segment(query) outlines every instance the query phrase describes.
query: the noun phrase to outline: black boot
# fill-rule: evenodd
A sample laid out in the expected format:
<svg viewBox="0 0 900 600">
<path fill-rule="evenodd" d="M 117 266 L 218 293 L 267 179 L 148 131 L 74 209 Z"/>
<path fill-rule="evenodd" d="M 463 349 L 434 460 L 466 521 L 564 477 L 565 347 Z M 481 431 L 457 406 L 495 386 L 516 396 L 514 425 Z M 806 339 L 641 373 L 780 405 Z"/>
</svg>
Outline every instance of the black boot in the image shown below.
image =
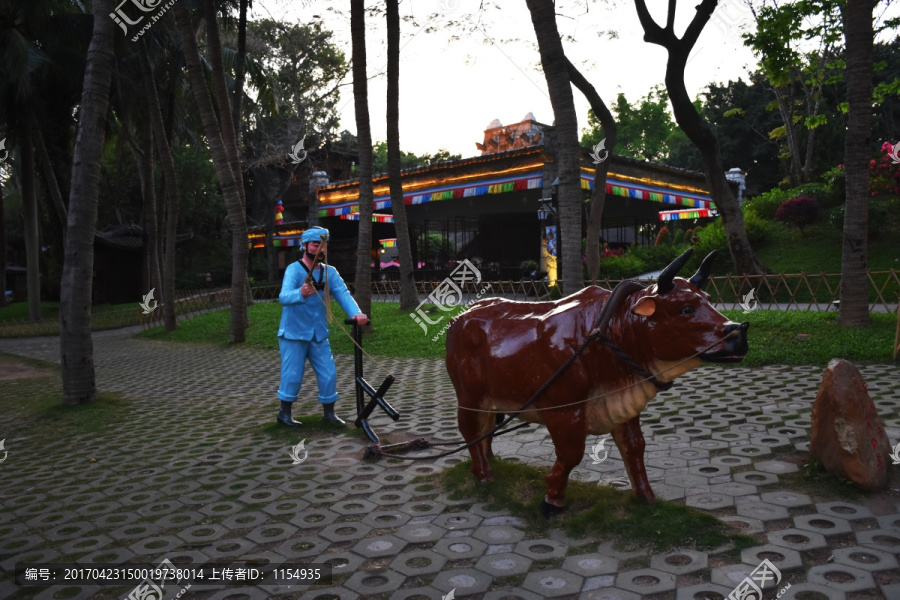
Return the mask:
<svg viewBox="0 0 900 600">
<path fill-rule="evenodd" d="M 345 424 L 345 422 L 336 415 L 334 411 L 334 403 L 323 404 L 324 414 L 324 420 L 336 423 L 337 424 Z"/>
<path fill-rule="evenodd" d="M 291 427 L 300 427 L 302 423 L 293 419 L 291 415 L 292 402 L 281 401 L 281 408 L 277 417 L 277 422 L 280 424 Z"/>
</svg>

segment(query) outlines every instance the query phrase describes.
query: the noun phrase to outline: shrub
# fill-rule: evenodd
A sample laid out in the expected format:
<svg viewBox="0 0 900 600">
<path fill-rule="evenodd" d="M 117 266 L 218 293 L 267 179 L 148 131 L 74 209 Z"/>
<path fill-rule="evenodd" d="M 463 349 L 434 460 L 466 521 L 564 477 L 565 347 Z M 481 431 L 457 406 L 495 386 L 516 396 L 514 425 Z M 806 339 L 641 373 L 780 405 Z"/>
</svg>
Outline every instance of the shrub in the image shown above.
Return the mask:
<svg viewBox="0 0 900 600">
<path fill-rule="evenodd" d="M 685 232 L 679 229 L 674 233 L 672 244 L 676 246 L 683 245 L 685 241 Z"/>
<path fill-rule="evenodd" d="M 726 234 L 721 219 L 717 219 L 712 223 L 694 230 L 694 234 L 698 237 L 698 241 L 693 245 L 695 250 L 685 272 L 696 269 L 704 257 L 714 250 L 719 250 L 721 255 L 713 265 L 713 273 L 722 274 L 730 269 L 729 253 Z M 745 230 L 749 241 L 752 247 L 757 247 L 767 239 L 769 226 L 768 222 L 760 218 L 754 211 L 747 209 L 743 211 Z"/>
<path fill-rule="evenodd" d="M 883 200 L 872 200 L 869 205 L 868 222 L 868 231 L 870 238 L 876 238 L 883 232 L 891 227 L 891 224 L 894 219 L 893 215 L 896 211 L 895 207 L 892 211 L 891 202 Z M 844 219 L 845 213 L 845 205 L 841 205 L 834 209 L 829 214 L 829 223 L 838 231 L 843 232 Z"/>
<path fill-rule="evenodd" d="M 779 207 L 787 200 L 795 196 L 791 191 L 776 188 L 749 199 L 743 203 L 742 208 L 747 208 L 752 210 L 761 218 L 767 220 L 773 220 Z"/>
<path fill-rule="evenodd" d="M 603 260 L 600 266 L 600 277 L 611 279 L 622 279 L 635 276 L 648 271 L 647 265 L 641 259 L 630 252 Z"/>
<path fill-rule="evenodd" d="M 671 244 L 672 240 L 671 234 L 669 230 L 666 226 L 662 226 L 659 231 L 655 241 L 655 246 L 659 246 Z"/>
<path fill-rule="evenodd" d="M 822 183 L 805 183 L 791 190 L 791 198 L 798 197 L 808 197 L 812 198 L 818 202 L 821 208 L 828 209 L 843 203 L 843 189 L 841 195 L 836 195 L 830 186 Z"/>
<path fill-rule="evenodd" d="M 786 223 L 787 225 L 798 228 L 802 234 L 803 228 L 819 220 L 822 212 L 821 207 L 815 199 L 810 197 L 798 197 L 785 201 L 778 209 L 775 216 L 775 220 Z"/>
</svg>

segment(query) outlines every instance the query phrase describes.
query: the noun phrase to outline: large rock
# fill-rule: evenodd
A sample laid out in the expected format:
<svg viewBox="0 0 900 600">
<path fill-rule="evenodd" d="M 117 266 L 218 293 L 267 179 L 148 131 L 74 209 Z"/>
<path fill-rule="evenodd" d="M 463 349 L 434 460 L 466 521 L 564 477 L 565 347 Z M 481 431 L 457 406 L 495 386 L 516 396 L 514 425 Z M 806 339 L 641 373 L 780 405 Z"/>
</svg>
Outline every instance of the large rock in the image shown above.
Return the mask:
<svg viewBox="0 0 900 600">
<path fill-rule="evenodd" d="M 828 365 L 815 401 L 812 413 L 810 455 L 818 460 L 831 472 L 851 480 L 866 490 L 882 489 L 887 484 L 887 469 L 890 445 L 881 420 L 868 393 L 866 384 L 858 369 L 848 361 L 841 359 L 832 359 Z"/>
</svg>

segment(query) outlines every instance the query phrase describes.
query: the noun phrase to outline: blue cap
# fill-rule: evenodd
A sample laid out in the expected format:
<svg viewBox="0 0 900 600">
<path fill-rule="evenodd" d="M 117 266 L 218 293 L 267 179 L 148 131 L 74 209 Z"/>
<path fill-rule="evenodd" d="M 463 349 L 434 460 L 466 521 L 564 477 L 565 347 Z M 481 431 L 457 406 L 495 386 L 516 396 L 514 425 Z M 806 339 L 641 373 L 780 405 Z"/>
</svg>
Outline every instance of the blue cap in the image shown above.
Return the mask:
<svg viewBox="0 0 900 600">
<path fill-rule="evenodd" d="M 304 231 L 301 237 L 301 243 L 314 242 L 320 242 L 323 235 L 327 241 L 329 237 L 329 233 L 328 229 L 320 227 L 312 227 Z"/>
</svg>

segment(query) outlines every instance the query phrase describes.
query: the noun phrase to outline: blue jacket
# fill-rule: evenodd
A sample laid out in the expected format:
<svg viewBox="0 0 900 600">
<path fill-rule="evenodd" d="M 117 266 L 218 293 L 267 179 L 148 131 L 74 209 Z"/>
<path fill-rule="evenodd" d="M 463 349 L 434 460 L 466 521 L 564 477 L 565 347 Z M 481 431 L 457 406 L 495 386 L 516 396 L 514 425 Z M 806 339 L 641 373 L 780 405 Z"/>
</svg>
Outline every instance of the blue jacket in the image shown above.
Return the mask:
<svg viewBox="0 0 900 600">
<path fill-rule="evenodd" d="M 325 294 L 324 289 L 304 299 L 299 291 L 307 276 L 307 270 L 298 261 L 289 265 L 286 270 L 279 299 L 283 307 L 282 315 L 277 336 L 288 340 L 320 341 L 329 338 L 329 332 L 325 307 Z M 328 270 L 327 279 L 330 293 L 350 318 L 361 312 L 337 270 L 332 266 L 320 265 Z M 317 268 L 313 275 L 317 282 L 324 281 L 324 274 L 321 268 Z"/>
</svg>

